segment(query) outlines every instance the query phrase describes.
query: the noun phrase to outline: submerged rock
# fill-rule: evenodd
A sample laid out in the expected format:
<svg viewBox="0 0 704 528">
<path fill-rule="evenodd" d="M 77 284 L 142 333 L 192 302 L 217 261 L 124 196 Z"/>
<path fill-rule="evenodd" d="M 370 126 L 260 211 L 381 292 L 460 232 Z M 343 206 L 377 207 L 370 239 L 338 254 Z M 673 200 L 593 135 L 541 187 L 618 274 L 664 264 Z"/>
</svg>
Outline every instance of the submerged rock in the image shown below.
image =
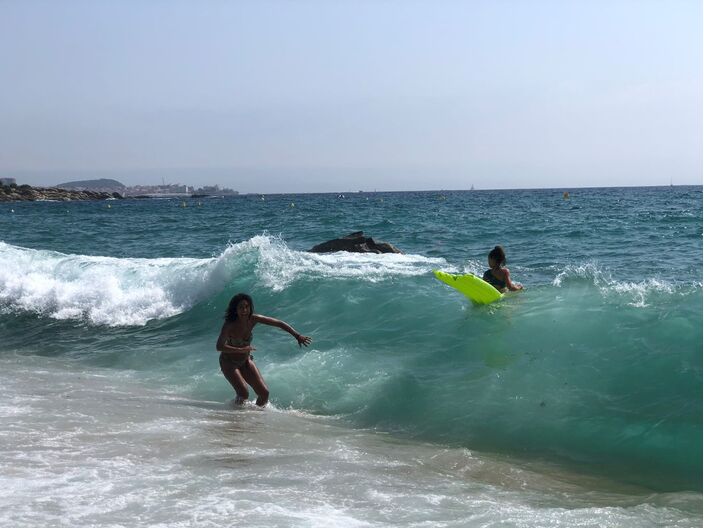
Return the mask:
<svg viewBox="0 0 704 528">
<path fill-rule="evenodd" d="M 325 253 L 342 251 L 362 253 L 403 253 L 391 244 L 386 242 L 378 242 L 370 237 L 365 237 L 363 231 L 358 231 L 343 237 L 327 241 L 317 245 L 310 249 L 309 252 L 321 253 Z"/>
</svg>

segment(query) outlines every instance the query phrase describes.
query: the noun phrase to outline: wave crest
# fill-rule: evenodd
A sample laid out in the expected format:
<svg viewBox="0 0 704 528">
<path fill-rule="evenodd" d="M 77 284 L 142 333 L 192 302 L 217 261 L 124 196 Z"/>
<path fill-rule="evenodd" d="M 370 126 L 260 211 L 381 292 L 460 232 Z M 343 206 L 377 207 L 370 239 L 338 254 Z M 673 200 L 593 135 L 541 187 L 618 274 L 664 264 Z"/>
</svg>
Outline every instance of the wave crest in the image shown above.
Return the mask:
<svg viewBox="0 0 704 528">
<path fill-rule="evenodd" d="M 243 245 L 258 250 L 258 260 L 255 271 L 260 282 L 274 291 L 282 291 L 294 281 L 319 278 L 338 280 L 354 279 L 370 282 L 378 282 L 394 277 L 406 277 L 422 275 L 445 263 L 445 259 L 403 254 L 369 254 L 342 252 L 324 254 L 303 252 L 291 250 L 281 238 L 263 235 L 255 237 L 246 242 L 232 246 L 229 250 L 236 250 Z"/>
<path fill-rule="evenodd" d="M 617 295 L 623 297 L 629 298 L 628 304 L 635 307 L 648 307 L 648 300 L 653 296 L 665 294 L 687 294 L 701 287 L 701 283 L 678 285 L 664 279 L 650 278 L 639 281 L 622 281 L 614 279 L 609 271 L 605 270 L 595 263 L 591 262 L 580 265 L 567 266 L 557 274 L 552 283 L 556 287 L 563 287 L 573 283 L 588 283 L 596 286 L 603 296 Z"/>
<path fill-rule="evenodd" d="M 207 282 L 209 271 L 209 259 L 167 258 L 152 259 L 120 258 L 65 254 L 52 251 L 28 249 L 0 242 L 0 259 L 4 262 L 0 272 L 0 305 L 5 312 L 20 311 L 29 312 L 57 319 L 77 319 L 100 325 L 119 326 L 142 325 L 152 319 L 165 318 L 178 314 L 199 298 L 197 288 L 192 285 Z"/>
<path fill-rule="evenodd" d="M 95 325 L 120 326 L 141 326 L 152 320 L 172 317 L 215 295 L 232 282 L 246 280 L 275 291 L 281 291 L 295 281 L 310 279 L 352 279 L 376 282 L 392 277 L 422 275 L 445 261 L 413 255 L 372 255 L 345 253 L 315 254 L 291 250 L 282 239 L 261 234 L 243 242 L 230 244 L 219 256 L 204 259 L 190 258 L 121 258 L 67 254 L 51 251 L 24 248 L 0 242 L 0 310 L 6 313 L 27 312 L 56 319 L 82 320 Z"/>
</svg>

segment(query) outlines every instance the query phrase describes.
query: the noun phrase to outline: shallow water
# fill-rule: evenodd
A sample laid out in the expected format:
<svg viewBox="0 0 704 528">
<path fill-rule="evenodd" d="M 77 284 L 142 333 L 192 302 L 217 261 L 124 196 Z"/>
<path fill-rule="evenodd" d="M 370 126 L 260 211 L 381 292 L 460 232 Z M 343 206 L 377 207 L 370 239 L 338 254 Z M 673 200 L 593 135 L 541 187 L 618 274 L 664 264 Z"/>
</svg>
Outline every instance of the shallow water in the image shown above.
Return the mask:
<svg viewBox="0 0 704 528">
<path fill-rule="evenodd" d="M 699 524 L 701 495 L 691 492 L 655 494 L 646 489 L 574 473 L 544 461 L 520 463 L 508 457 L 401 439 L 374 431 L 350 428 L 339 420 L 273 408 L 262 411 L 252 406 L 234 410 L 230 403 L 188 399 L 172 391 L 154 390 L 110 369 L 78 370 L 52 358 L 7 358 L 2 361 L 2 387 L 14 397 L 1 408 L 3 425 L 0 446 L 4 463 L 0 483 L 14 492 L 1 500 L 0 520 L 4 526 L 148 525 L 152 526 L 227 525 L 245 523 L 255 526 L 538 526 L 694 526 Z"/>
</svg>

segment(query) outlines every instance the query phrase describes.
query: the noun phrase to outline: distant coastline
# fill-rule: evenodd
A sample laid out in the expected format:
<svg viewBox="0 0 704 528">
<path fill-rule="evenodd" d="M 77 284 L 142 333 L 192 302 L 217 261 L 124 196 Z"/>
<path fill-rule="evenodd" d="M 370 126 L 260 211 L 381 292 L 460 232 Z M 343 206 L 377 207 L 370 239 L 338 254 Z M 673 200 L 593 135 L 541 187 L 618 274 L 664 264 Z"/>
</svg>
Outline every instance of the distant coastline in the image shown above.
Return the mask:
<svg viewBox="0 0 704 528">
<path fill-rule="evenodd" d="M 18 185 L 14 183 L 7 185 L 0 183 L 0 202 L 37 201 L 76 201 L 97 200 L 120 199 L 124 198 L 118 193 L 114 193 L 86 190 L 71 190 L 54 187 L 47 188 L 41 187 L 34 187 L 27 185 Z"/>
<path fill-rule="evenodd" d="M 127 186 L 114 179 L 98 179 L 96 180 L 83 180 L 67 182 L 56 186 L 60 188 L 74 190 L 88 190 L 114 193 L 118 193 L 124 198 L 174 198 L 239 195 L 238 191 L 226 188 L 221 188 L 217 185 L 200 187 L 180 184 L 145 185 Z"/>
<path fill-rule="evenodd" d="M 177 184 L 126 186 L 117 180 L 107 179 L 73 181 L 60 184 L 54 187 L 34 187 L 26 184 L 18 185 L 14 178 L 1 178 L 0 183 L 0 202 L 27 201 L 63 201 L 86 200 L 98 200 L 132 198 L 180 198 L 239 195 L 238 191 L 226 188 L 221 188 L 217 185 L 196 188 L 192 186 Z"/>
</svg>

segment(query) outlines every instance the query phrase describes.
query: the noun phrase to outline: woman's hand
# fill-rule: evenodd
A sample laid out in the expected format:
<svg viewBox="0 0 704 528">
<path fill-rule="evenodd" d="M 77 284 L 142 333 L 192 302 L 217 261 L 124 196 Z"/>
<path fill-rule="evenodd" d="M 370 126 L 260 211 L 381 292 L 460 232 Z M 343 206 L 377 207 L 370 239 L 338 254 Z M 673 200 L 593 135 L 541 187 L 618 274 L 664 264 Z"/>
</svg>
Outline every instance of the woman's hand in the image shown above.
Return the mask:
<svg viewBox="0 0 704 528">
<path fill-rule="evenodd" d="M 302 334 L 297 334 L 294 336 L 298 343 L 299 347 L 303 346 L 307 346 L 311 343 L 312 339 L 310 337 L 301 335 Z"/>
</svg>

